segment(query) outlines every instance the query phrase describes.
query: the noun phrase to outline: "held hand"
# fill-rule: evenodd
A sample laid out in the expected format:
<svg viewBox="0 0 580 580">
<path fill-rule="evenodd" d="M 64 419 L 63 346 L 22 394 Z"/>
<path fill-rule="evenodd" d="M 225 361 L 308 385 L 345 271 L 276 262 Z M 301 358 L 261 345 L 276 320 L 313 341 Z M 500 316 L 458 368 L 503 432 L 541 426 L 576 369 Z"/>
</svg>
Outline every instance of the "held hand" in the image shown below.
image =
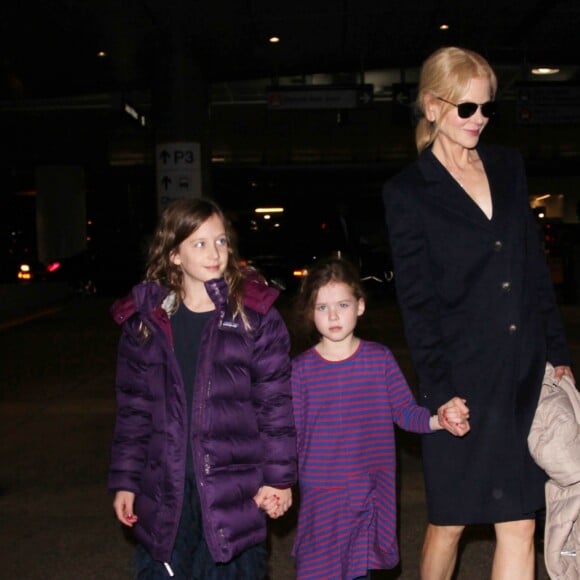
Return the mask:
<svg viewBox="0 0 580 580">
<path fill-rule="evenodd" d="M 453 435 L 461 437 L 465 435 L 470 431 L 469 416 L 469 409 L 466 404 L 466 400 L 459 397 L 454 397 L 446 403 L 440 406 L 438 410 L 438 418 L 440 426 Z"/>
<path fill-rule="evenodd" d="M 555 366 L 554 369 L 554 375 L 556 380 L 559 381 L 564 375 L 568 377 L 575 385 L 576 383 L 574 376 L 570 367 L 566 366 Z"/>
<path fill-rule="evenodd" d="M 121 490 L 116 493 L 114 499 L 113 506 L 117 519 L 123 524 L 131 528 L 138 520 L 137 516 L 133 513 L 133 509 L 135 496 L 134 492 L 124 491 Z"/>
<path fill-rule="evenodd" d="M 254 498 L 254 500 L 259 508 L 263 509 L 269 517 L 276 519 L 282 516 L 289 509 L 292 504 L 292 493 L 290 488 L 286 489 L 279 489 L 268 486 L 262 486 Z"/>
</svg>

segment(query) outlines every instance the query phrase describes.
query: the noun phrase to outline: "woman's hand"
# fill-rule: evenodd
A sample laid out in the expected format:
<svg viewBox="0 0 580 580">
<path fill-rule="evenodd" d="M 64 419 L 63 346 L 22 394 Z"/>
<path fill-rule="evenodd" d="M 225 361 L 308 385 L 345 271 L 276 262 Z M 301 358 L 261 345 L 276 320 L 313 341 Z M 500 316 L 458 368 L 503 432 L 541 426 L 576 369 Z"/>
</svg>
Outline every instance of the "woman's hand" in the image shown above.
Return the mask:
<svg viewBox="0 0 580 580">
<path fill-rule="evenodd" d="M 576 383 L 572 370 L 569 366 L 555 366 L 554 369 L 554 375 L 556 380 L 559 381 L 563 376 L 567 376 L 575 385 Z"/>
<path fill-rule="evenodd" d="M 113 504 L 113 508 L 117 518 L 121 523 L 131 528 L 137 522 L 138 518 L 133 512 L 135 496 L 134 492 L 120 490 L 116 492 Z"/>
<path fill-rule="evenodd" d="M 456 396 L 439 407 L 437 414 L 440 426 L 452 434 L 461 437 L 465 435 L 470 431 L 469 416 L 469 409 L 466 404 L 466 400 Z"/>
</svg>

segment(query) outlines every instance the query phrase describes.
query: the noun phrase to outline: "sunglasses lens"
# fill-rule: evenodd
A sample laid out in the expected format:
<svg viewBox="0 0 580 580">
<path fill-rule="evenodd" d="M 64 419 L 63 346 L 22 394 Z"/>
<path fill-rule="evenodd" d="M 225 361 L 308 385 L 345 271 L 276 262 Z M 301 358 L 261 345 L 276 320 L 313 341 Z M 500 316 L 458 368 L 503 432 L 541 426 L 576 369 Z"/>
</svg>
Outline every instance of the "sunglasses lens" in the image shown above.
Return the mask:
<svg viewBox="0 0 580 580">
<path fill-rule="evenodd" d="M 489 102 L 484 103 L 481 108 L 482 115 L 486 117 L 487 118 L 493 117 L 495 115 L 497 111 L 497 107 L 496 102 L 492 101 L 487 101 Z"/>
<path fill-rule="evenodd" d="M 457 105 L 457 111 L 460 118 L 465 119 L 469 118 L 474 115 L 477 110 L 478 106 L 476 103 L 468 102 L 464 102 Z"/>
</svg>

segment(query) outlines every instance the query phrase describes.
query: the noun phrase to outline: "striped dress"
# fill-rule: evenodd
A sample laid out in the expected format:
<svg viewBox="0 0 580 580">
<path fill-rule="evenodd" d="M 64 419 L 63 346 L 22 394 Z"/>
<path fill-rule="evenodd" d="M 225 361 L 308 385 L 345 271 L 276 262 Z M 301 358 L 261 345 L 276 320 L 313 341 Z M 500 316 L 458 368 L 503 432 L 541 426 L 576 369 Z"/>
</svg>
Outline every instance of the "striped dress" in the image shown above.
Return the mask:
<svg viewBox="0 0 580 580">
<path fill-rule="evenodd" d="M 349 580 L 366 575 L 368 569 L 392 569 L 399 561 L 396 528 L 395 472 L 396 468 L 394 423 L 405 430 L 420 433 L 429 433 L 429 411 L 417 404 L 390 350 L 377 343 L 361 340 L 357 350 L 350 358 L 340 361 L 327 361 L 312 348 L 294 358 L 292 374 L 293 400 L 298 442 L 300 503 L 297 532 L 292 554 L 296 558 L 297 580 Z"/>
</svg>

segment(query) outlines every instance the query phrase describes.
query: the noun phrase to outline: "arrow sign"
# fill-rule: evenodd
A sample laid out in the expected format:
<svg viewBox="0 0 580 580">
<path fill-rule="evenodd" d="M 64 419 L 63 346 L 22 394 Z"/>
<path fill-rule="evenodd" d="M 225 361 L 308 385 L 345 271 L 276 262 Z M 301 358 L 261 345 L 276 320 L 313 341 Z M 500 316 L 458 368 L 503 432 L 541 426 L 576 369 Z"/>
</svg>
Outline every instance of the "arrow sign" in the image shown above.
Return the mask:
<svg viewBox="0 0 580 580">
<path fill-rule="evenodd" d="M 171 178 L 166 175 L 165 175 L 161 178 L 161 182 L 164 187 L 166 193 L 169 187 L 172 182 Z"/>
<path fill-rule="evenodd" d="M 373 101 L 373 86 L 368 84 L 339 86 L 329 85 L 313 85 L 270 88 L 268 94 L 268 108 L 272 110 L 311 109 L 352 109 L 369 106 Z"/>
<path fill-rule="evenodd" d="M 359 96 L 359 102 L 363 105 L 367 105 L 371 103 L 372 99 L 372 95 L 369 94 L 365 92 L 361 92 Z"/>
<path fill-rule="evenodd" d="M 156 148 L 157 194 L 159 211 L 174 199 L 184 197 L 200 197 L 202 193 L 201 186 L 201 165 L 200 144 L 195 142 L 175 142 L 171 143 L 159 143 Z"/>
</svg>

